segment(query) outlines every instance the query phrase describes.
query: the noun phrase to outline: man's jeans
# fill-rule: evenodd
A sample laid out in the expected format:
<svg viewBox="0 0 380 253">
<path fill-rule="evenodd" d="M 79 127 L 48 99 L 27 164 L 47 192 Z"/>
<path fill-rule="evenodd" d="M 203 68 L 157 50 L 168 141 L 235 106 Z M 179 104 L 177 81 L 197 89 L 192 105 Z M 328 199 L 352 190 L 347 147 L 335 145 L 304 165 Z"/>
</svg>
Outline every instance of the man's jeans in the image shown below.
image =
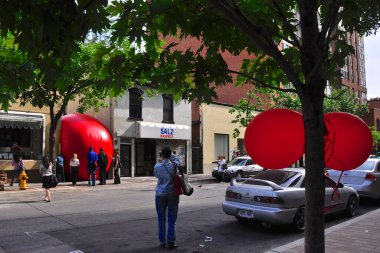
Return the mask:
<svg viewBox="0 0 380 253">
<path fill-rule="evenodd" d="M 91 185 L 94 186 L 96 185 L 96 166 L 93 164 L 89 164 L 88 167 L 88 185 L 91 186 Z M 92 178 L 92 185 L 91 182 L 91 175 L 93 175 Z"/>
<path fill-rule="evenodd" d="M 175 229 L 178 210 L 179 200 L 179 196 L 172 194 L 171 195 L 159 196 L 156 195 L 155 200 L 156 208 L 158 219 L 159 237 L 160 243 L 172 242 L 174 243 L 176 239 L 176 231 Z M 166 235 L 166 212 L 168 217 L 168 224 L 167 237 Z"/>
</svg>

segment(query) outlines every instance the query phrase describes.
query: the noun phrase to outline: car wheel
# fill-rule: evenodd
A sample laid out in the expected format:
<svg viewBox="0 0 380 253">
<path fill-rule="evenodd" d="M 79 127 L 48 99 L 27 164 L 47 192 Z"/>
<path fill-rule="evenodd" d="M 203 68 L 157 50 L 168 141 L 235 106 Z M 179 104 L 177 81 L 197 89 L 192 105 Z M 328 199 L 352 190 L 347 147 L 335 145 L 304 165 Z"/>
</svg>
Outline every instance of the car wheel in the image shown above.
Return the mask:
<svg viewBox="0 0 380 253">
<path fill-rule="evenodd" d="M 243 177 L 242 173 L 240 170 L 237 174 L 236 179 L 237 181 L 241 181 Z"/>
<path fill-rule="evenodd" d="M 293 225 L 296 231 L 300 232 L 304 231 L 305 227 L 305 207 L 303 206 L 301 207 L 299 207 L 296 213 L 293 221 Z"/>
<path fill-rule="evenodd" d="M 346 209 L 346 213 L 348 217 L 352 217 L 356 214 L 356 210 L 358 206 L 358 202 L 356 197 L 352 195 L 349 199 L 347 205 Z"/>
</svg>

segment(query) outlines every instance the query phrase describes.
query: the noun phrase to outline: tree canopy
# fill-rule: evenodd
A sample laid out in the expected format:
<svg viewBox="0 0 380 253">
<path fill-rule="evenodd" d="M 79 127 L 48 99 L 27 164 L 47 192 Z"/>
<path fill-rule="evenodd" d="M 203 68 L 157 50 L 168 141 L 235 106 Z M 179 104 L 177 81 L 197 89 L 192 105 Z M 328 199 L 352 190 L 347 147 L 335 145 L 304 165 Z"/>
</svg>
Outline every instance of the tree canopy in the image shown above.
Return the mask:
<svg viewBox="0 0 380 253">
<path fill-rule="evenodd" d="M 324 144 L 323 101 L 327 84 L 338 85 L 340 69 L 344 64 L 345 57 L 353 53 L 353 47 L 347 44 L 345 37 L 347 32 L 357 32 L 361 35 L 373 33 L 380 27 L 380 1 L 366 0 L 333 0 L 329 1 L 311 0 L 202 0 L 108 1 L 72 0 L 63 1 L 53 0 L 30 1 L 26 0 L 13 1 L 1 0 L 0 5 L 0 25 L 3 36 L 9 32 L 15 35 L 15 41 L 20 49 L 29 58 L 37 59 L 38 69 L 45 69 L 43 79 L 48 86 L 60 86 L 54 77 L 64 66 L 61 62 L 66 62 L 77 48 L 78 42 L 83 42 L 90 32 L 99 32 L 106 28 L 111 28 L 110 44 L 127 39 L 137 47 L 133 58 L 123 57 L 119 53 L 107 54 L 107 69 L 111 86 L 125 87 L 124 83 L 134 79 L 153 88 L 190 100 L 209 101 L 216 96 L 215 86 L 229 84 L 233 79 L 233 75 L 238 75 L 236 85 L 253 84 L 258 88 L 269 88 L 298 94 L 301 104 L 301 110 L 304 118 L 306 141 L 306 213 L 305 252 L 324 252 L 324 219 L 323 215 L 324 183 Z M 227 53 L 234 55 L 248 54 L 243 61 L 241 69 L 230 69 L 223 56 Z M 16 82 L 9 75 L 2 84 L 11 89 Z M 181 46 L 181 42 L 195 38 L 199 44 Z M 291 45 L 281 51 L 281 42 Z M 163 42 L 169 37 L 176 37 L 173 41 Z M 280 84 L 289 84 L 283 89 Z"/>
</svg>

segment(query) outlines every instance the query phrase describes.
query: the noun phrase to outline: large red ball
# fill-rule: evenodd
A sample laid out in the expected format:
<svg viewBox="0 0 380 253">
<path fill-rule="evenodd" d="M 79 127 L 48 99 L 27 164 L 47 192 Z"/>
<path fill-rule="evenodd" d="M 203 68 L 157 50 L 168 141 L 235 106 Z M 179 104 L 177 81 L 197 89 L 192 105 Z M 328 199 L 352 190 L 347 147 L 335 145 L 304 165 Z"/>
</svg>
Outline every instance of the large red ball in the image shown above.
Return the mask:
<svg viewBox="0 0 380 253">
<path fill-rule="evenodd" d="M 245 132 L 245 137 L 244 141 L 246 149 L 249 154 L 256 163 L 267 169 L 279 169 L 291 166 L 294 163 L 303 156 L 305 143 L 303 118 L 301 114 L 291 110 L 285 109 L 272 109 L 261 113 L 252 119 Z"/>
<path fill-rule="evenodd" d="M 70 172 L 69 162 L 72 157 L 73 153 L 77 154 L 80 161 L 79 173 L 78 174 L 79 180 L 87 180 L 88 176 L 87 171 L 87 154 L 89 150 L 89 147 L 92 147 L 96 153 L 100 153 L 100 148 L 103 148 L 108 158 L 107 172 L 110 167 L 113 155 L 113 142 L 110 133 L 103 124 L 93 117 L 83 114 L 69 114 L 62 118 L 60 139 L 61 145 L 61 152 L 65 160 L 65 172 L 68 173 Z M 99 169 L 97 172 L 97 180 L 99 177 Z"/>
<path fill-rule="evenodd" d="M 371 133 L 367 125 L 358 117 L 349 113 L 337 112 L 329 113 L 324 115 L 324 120 L 326 129 L 325 140 L 325 159 L 326 167 L 332 169 L 343 171 L 344 170 L 351 170 L 359 166 L 364 163 L 371 153 L 373 140 Z"/>
</svg>

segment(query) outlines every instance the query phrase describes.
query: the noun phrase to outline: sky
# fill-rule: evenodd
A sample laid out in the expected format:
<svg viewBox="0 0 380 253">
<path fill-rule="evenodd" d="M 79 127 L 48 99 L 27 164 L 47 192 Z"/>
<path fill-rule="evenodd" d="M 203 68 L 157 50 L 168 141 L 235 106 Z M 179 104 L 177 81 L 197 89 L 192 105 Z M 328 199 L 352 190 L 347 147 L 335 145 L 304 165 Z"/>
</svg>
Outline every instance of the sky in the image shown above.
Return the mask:
<svg viewBox="0 0 380 253">
<path fill-rule="evenodd" d="M 372 35 L 367 37 L 366 36 L 364 40 L 365 60 L 366 81 L 367 93 L 367 99 L 378 97 L 380 97 L 380 31 L 378 31 L 376 35 Z"/>
</svg>

